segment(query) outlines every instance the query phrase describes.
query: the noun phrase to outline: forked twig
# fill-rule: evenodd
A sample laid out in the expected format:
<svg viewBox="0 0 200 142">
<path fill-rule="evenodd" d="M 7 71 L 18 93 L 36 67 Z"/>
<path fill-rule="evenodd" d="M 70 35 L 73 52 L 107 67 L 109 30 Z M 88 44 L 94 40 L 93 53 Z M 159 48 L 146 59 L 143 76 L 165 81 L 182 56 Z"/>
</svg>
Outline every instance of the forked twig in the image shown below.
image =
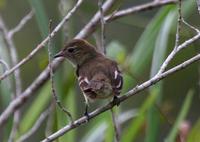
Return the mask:
<svg viewBox="0 0 200 142">
<path fill-rule="evenodd" d="M 48 49 L 49 63 L 50 77 L 51 87 L 51 91 L 55 101 L 56 101 L 56 103 L 61 110 L 70 118 L 72 124 L 73 121 L 72 116 L 68 110 L 63 106 L 61 102 L 58 98 L 55 88 L 54 83 L 54 75 L 52 65 L 52 52 L 51 54 L 52 48 L 51 49 L 52 45 L 51 43 L 52 41 L 51 33 L 52 25 L 52 20 L 50 20 L 49 23 L 49 36 Z"/>
<path fill-rule="evenodd" d="M 33 15 L 34 15 L 34 11 L 32 9 L 26 16 L 21 19 L 17 26 L 12 29 L 8 32 L 8 37 L 11 38 L 12 38 L 15 33 L 19 32 L 30 19 L 32 19 Z"/>
<path fill-rule="evenodd" d="M 118 120 L 113 109 L 113 108 L 109 110 L 111 110 L 112 120 L 115 134 L 116 142 L 120 142 L 120 129 L 119 125 Z"/>
<path fill-rule="evenodd" d="M 102 6 L 103 4 L 103 0 L 98 0 L 98 4 L 100 13 L 100 17 L 101 29 L 101 34 L 100 32 L 101 37 L 100 35 L 101 39 L 100 37 L 101 43 L 100 41 L 101 45 L 102 53 L 106 54 L 105 43 L 105 25 L 104 14 Z"/>
</svg>

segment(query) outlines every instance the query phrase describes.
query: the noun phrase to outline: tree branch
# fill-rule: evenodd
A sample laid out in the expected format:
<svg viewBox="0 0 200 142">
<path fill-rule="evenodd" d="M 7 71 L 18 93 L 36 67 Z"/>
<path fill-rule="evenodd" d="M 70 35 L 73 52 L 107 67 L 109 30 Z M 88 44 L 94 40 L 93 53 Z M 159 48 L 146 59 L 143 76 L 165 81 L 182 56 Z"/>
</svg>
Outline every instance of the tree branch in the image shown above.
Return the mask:
<svg viewBox="0 0 200 142">
<path fill-rule="evenodd" d="M 196 0 L 197 4 L 197 7 L 200 15 L 200 0 Z"/>
<path fill-rule="evenodd" d="M 159 1 L 154 1 L 144 4 L 138 6 L 134 6 L 126 9 L 115 12 L 114 13 L 107 16 L 106 16 L 104 20 L 107 22 L 111 22 L 112 21 L 123 17 L 126 16 L 139 12 L 144 11 L 150 10 L 156 8 L 160 8 L 162 6 L 167 5 L 174 4 L 178 2 L 178 0 L 157 0 Z"/>
<path fill-rule="evenodd" d="M 32 9 L 26 16 L 22 18 L 18 25 L 12 29 L 8 32 L 8 37 L 11 38 L 12 38 L 15 33 L 19 32 L 30 19 L 32 19 L 33 15 L 34 15 L 34 11 Z"/>
<path fill-rule="evenodd" d="M 163 79 L 170 75 L 187 67 L 193 63 L 199 61 L 200 59 L 200 54 L 197 54 L 197 55 L 190 59 L 168 70 L 160 74 L 155 76 L 149 80 L 137 86 L 129 91 L 125 94 L 119 97 L 119 99 L 120 103 L 135 95 L 158 82 Z M 65 134 L 65 133 L 74 129 L 79 126 L 84 124 L 88 122 L 86 116 L 83 116 L 75 121 L 71 124 L 67 125 L 51 135 L 42 141 L 43 142 L 50 142 Z M 92 112 L 88 114 L 90 119 L 92 119 L 97 116 L 106 111 L 113 108 L 116 104 L 114 104 L 111 102 L 102 107 L 98 108 Z"/>
<path fill-rule="evenodd" d="M 18 56 L 16 48 L 13 41 L 13 37 L 14 33 L 15 33 L 21 30 L 28 21 L 28 20 L 32 18 L 33 14 L 31 11 L 27 16 L 26 16 L 20 21 L 19 25 L 16 26 L 13 30 L 9 31 L 4 23 L 3 19 L 0 16 L 0 27 L 3 32 L 2 32 L 6 43 L 9 50 L 10 51 L 11 63 L 12 66 L 16 65 L 18 62 Z M 14 76 L 15 86 L 13 88 L 15 87 L 15 92 L 11 93 L 14 95 L 12 95 L 13 99 L 17 97 L 17 96 L 21 94 L 22 89 L 20 73 L 20 69 L 19 68 L 14 72 Z M 8 142 L 12 142 L 16 134 L 18 126 L 20 119 L 20 114 L 21 114 L 19 110 L 15 112 L 13 120 L 12 129 L 9 138 Z"/>
</svg>

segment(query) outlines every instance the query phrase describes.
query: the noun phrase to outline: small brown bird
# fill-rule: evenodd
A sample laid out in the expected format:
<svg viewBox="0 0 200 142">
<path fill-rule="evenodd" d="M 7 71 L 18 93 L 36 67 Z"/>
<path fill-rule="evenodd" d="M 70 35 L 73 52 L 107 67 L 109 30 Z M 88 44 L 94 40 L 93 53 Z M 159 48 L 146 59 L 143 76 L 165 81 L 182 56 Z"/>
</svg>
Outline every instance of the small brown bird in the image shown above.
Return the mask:
<svg viewBox="0 0 200 142">
<path fill-rule="evenodd" d="M 113 99 L 114 103 L 119 104 L 117 96 L 120 94 L 122 88 L 123 82 L 122 74 L 119 70 L 116 62 L 110 59 L 109 59 L 102 54 L 96 51 L 95 47 L 89 43 L 85 40 L 81 39 L 75 39 L 70 42 L 66 44 L 64 48 L 57 54 L 53 58 L 62 57 L 67 58 L 76 68 L 76 74 L 78 78 L 79 85 L 83 93 L 85 100 L 86 106 L 85 115 L 89 116 L 88 115 L 87 108 L 88 110 L 88 104 L 96 99 L 102 99 L 107 98 L 112 96 L 114 97 Z"/>
</svg>

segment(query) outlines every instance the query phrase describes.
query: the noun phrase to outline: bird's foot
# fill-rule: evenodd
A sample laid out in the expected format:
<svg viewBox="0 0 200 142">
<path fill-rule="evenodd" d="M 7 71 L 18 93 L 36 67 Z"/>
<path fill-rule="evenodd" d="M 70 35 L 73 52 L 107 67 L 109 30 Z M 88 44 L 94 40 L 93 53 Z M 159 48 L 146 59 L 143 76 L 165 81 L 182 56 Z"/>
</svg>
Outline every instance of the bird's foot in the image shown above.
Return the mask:
<svg viewBox="0 0 200 142">
<path fill-rule="evenodd" d="M 89 122 L 90 117 L 88 112 L 86 111 L 85 110 L 84 116 L 86 117 L 86 121 Z"/>
<path fill-rule="evenodd" d="M 112 101 L 114 105 L 115 105 L 119 106 L 120 104 L 120 98 L 119 100 L 118 96 L 114 96 Z"/>
</svg>

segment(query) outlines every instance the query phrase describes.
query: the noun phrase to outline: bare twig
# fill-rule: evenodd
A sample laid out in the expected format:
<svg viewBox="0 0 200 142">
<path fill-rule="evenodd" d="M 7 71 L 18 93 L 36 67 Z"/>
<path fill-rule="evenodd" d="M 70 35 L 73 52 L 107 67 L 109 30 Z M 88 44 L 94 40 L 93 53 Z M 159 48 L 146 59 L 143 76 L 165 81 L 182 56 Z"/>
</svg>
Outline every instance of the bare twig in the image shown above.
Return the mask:
<svg viewBox="0 0 200 142">
<path fill-rule="evenodd" d="M 200 15 L 200 0 L 196 0 L 199 13 Z"/>
<path fill-rule="evenodd" d="M 71 122 L 73 121 L 72 117 L 69 111 L 63 106 L 61 102 L 58 98 L 55 88 L 54 83 L 54 75 L 52 65 L 51 63 L 52 59 L 52 52 L 51 54 L 52 47 L 51 49 L 52 45 L 51 42 L 52 42 L 52 38 L 50 32 L 51 34 L 52 24 L 52 20 L 50 20 L 49 25 L 49 39 L 48 48 L 49 64 L 50 75 L 51 87 L 51 91 L 55 101 L 56 101 L 56 103 L 61 110 L 70 118 Z"/>
<path fill-rule="evenodd" d="M 120 102 L 122 102 L 126 100 L 132 96 L 133 96 L 138 93 L 151 86 L 163 79 L 170 75 L 187 67 L 193 63 L 199 61 L 200 59 L 200 54 L 197 54 L 197 55 L 186 61 L 164 72 L 160 74 L 155 76 L 149 80 L 139 85 L 138 85 L 134 88 L 129 91 L 125 94 L 119 97 Z M 74 121 L 72 125 L 67 125 L 59 130 L 42 141 L 43 142 L 50 142 L 65 134 L 66 132 L 70 131 L 75 128 L 88 122 L 86 116 L 84 116 Z M 113 108 L 116 104 L 114 104 L 111 102 L 104 106 L 99 108 L 88 114 L 90 118 L 91 119 L 92 119 L 102 113 L 108 110 Z"/>
<path fill-rule="evenodd" d="M 17 141 L 18 142 L 24 142 L 25 141 L 37 131 L 46 118 L 48 116 L 50 112 L 50 108 L 49 108 L 43 112 L 39 117 L 31 129 L 20 137 Z"/>
<path fill-rule="evenodd" d="M 24 17 L 23 17 L 17 26 L 9 31 L 8 33 L 8 37 L 11 38 L 12 38 L 15 33 L 20 31 L 29 20 L 32 19 L 33 15 L 34 15 L 34 11 L 32 10 Z"/>
<path fill-rule="evenodd" d="M 100 11 L 98 11 L 92 18 L 84 28 L 77 34 L 75 38 L 87 38 L 90 34 L 96 30 L 98 24 L 99 24 L 101 16 Z M 116 0 L 108 0 L 102 5 L 102 9 L 103 13 L 106 13 L 112 6 Z"/>
<path fill-rule="evenodd" d="M 53 129 L 53 122 L 54 118 L 53 120 L 54 112 L 56 111 L 54 111 L 56 107 L 55 103 L 53 102 L 53 98 L 52 100 L 49 108 L 49 110 L 51 113 L 50 112 L 47 118 L 45 130 L 45 136 L 47 136 L 53 133 L 52 131 Z"/>
<path fill-rule="evenodd" d="M 9 50 L 10 50 L 10 53 L 12 64 L 13 65 L 17 64 L 18 60 L 18 57 L 15 45 L 14 44 L 12 38 L 11 39 L 8 35 L 8 31 L 7 28 L 4 23 L 3 19 L 0 16 L 0 28 L 3 32 L 3 35 L 5 39 L 5 41 Z M 21 83 L 20 74 L 20 70 L 18 69 L 17 68 L 15 74 L 14 72 L 15 80 L 16 95 L 19 95 L 21 92 Z M 10 70 L 8 70 L 3 74 L 5 74 Z"/>
<path fill-rule="evenodd" d="M 8 64 L 4 61 L 5 60 L 0 59 L 0 65 L 1 63 L 3 67 L 3 71 L 6 72 L 6 70 L 10 69 L 9 68 Z"/>
<path fill-rule="evenodd" d="M 135 6 L 122 10 L 116 12 L 116 11 L 112 14 L 109 15 L 105 17 L 105 21 L 108 22 L 112 21 L 119 18 L 126 16 L 142 11 L 150 10 L 154 8 L 160 8 L 162 6 L 171 4 L 175 4 L 178 0 L 161 0 L 157 1 L 154 1 L 144 4 L 137 6 Z"/>
<path fill-rule="evenodd" d="M 100 40 L 101 38 L 101 43 L 100 41 L 101 45 L 101 47 L 100 45 L 102 53 L 106 54 L 105 43 L 105 27 L 104 14 L 102 6 L 103 4 L 103 0 L 98 0 L 98 4 L 100 13 L 100 17 L 101 29 L 101 35 L 100 33 L 101 37 Z"/>
<path fill-rule="evenodd" d="M 182 18 L 182 22 L 190 28 L 194 30 L 195 31 L 197 32 L 195 33 L 200 33 L 200 30 L 196 28 L 192 25 L 187 22 Z"/>
<path fill-rule="evenodd" d="M 112 120 L 114 128 L 115 135 L 116 141 L 116 142 L 120 142 L 120 129 L 119 125 L 118 120 L 113 109 L 109 109 L 111 110 Z"/>
<path fill-rule="evenodd" d="M 181 7 L 182 3 L 181 5 L 181 0 L 179 0 L 178 5 L 178 15 L 177 26 L 176 37 L 174 50 L 176 50 L 178 46 L 180 41 L 180 37 L 181 25 L 182 15 L 181 11 Z"/>
<path fill-rule="evenodd" d="M 200 34 L 199 30 L 193 26 L 187 23 L 182 16 L 181 11 L 181 0 L 179 0 L 178 13 L 179 17 L 178 15 L 177 29 L 176 36 L 175 45 L 173 50 L 168 56 L 160 68 L 160 69 L 157 74 L 159 74 L 165 71 L 165 70 L 170 62 L 179 51 L 188 46 L 185 46 L 185 44 L 189 44 L 193 42 L 193 41 L 190 40 L 196 40 L 196 38 L 199 38 Z M 197 35 L 181 44 L 182 45 L 179 45 L 180 35 L 181 22 L 182 22 L 188 26 L 192 29 L 196 31 L 197 33 Z"/>
<path fill-rule="evenodd" d="M 16 110 L 18 111 L 15 111 L 13 119 L 12 129 L 10 133 L 10 135 L 8 141 L 9 142 L 13 142 L 15 138 L 17 133 L 20 120 L 21 115 L 20 110 Z"/>
<path fill-rule="evenodd" d="M 192 38 L 188 40 L 187 40 L 183 43 L 177 47 L 177 49 L 172 51 L 168 56 L 162 65 L 160 69 L 157 74 L 159 75 L 160 74 L 163 72 L 169 63 L 179 51 L 185 48 L 189 45 L 193 43 L 195 41 L 200 38 L 200 33 L 196 35 Z"/>
<path fill-rule="evenodd" d="M 24 58 L 17 64 L 8 71 L 1 76 L 0 75 L 0 80 L 3 80 L 4 79 L 16 70 L 21 66 L 31 59 L 38 51 L 46 45 L 49 39 L 49 36 L 47 37 L 39 44 L 38 45 L 35 49 L 30 52 L 30 54 L 29 54 Z M 69 19 L 74 13 L 76 11 L 83 1 L 84 0 L 78 0 L 74 7 L 73 7 L 63 19 L 55 28 L 52 32 L 51 35 L 53 38 L 56 34 L 61 28 L 64 24 L 64 23 L 68 21 Z"/>
<path fill-rule="evenodd" d="M 15 45 L 14 44 L 12 37 L 12 35 L 20 30 L 28 21 L 32 16 L 31 16 L 28 20 L 26 15 L 25 18 L 22 19 L 19 25 L 10 32 L 8 30 L 4 23 L 3 19 L 1 17 L 0 20 L 0 28 L 2 29 L 4 38 L 6 43 L 7 43 L 7 46 L 10 51 L 11 60 L 12 62 L 12 66 L 16 65 L 18 61 L 18 56 Z M 14 115 L 13 121 L 12 128 L 9 138 L 8 142 L 12 142 L 15 137 L 17 130 L 20 119 L 20 112 L 19 110 L 15 112 Z M 18 69 L 14 72 L 15 86 L 15 93 L 13 93 L 13 99 L 19 95 L 21 94 L 22 87 L 21 84 L 20 69 Z"/>
</svg>

